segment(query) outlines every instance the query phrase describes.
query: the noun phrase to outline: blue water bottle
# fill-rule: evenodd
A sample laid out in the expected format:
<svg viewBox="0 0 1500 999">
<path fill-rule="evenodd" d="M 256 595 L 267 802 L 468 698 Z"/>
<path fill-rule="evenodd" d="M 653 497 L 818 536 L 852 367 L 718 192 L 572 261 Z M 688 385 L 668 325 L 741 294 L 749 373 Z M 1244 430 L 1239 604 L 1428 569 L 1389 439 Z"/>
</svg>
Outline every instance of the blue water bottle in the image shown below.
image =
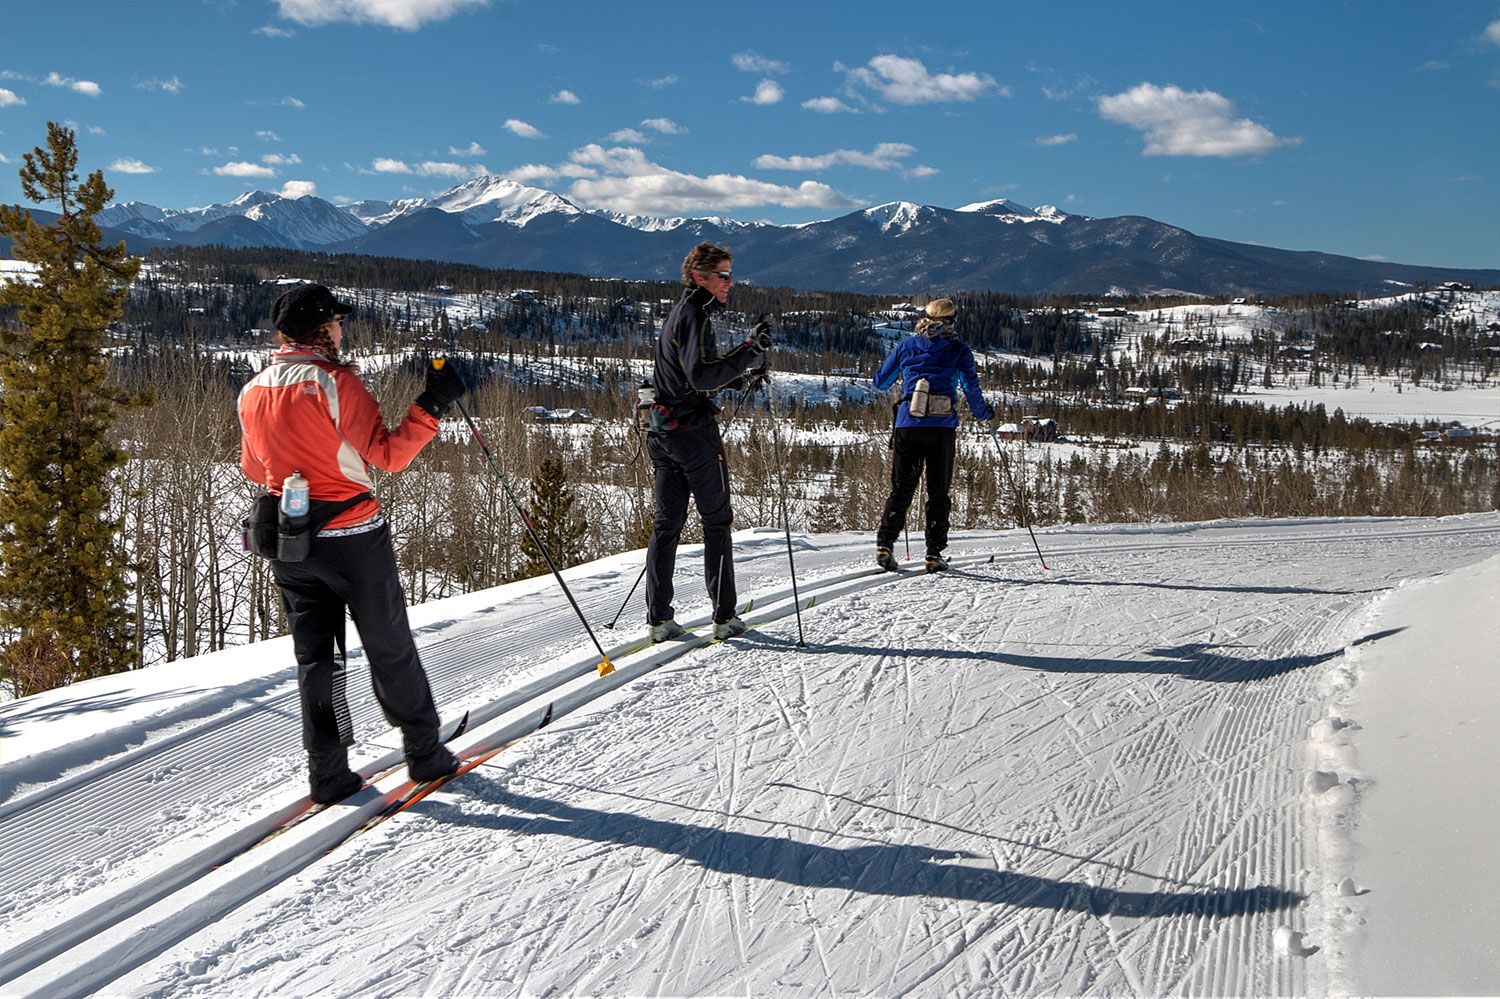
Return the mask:
<svg viewBox="0 0 1500 999">
<path fill-rule="evenodd" d="M 309 527 L 310 495 L 308 482 L 299 471 L 295 471 L 284 479 L 279 508 L 280 512 L 278 527 L 278 561 L 295 562 L 304 560 L 310 552 L 311 534 Z"/>
<path fill-rule="evenodd" d="M 288 517 L 299 517 L 308 515 L 310 505 L 309 484 L 298 469 L 286 477 L 283 483 L 280 505 L 281 512 Z"/>
</svg>

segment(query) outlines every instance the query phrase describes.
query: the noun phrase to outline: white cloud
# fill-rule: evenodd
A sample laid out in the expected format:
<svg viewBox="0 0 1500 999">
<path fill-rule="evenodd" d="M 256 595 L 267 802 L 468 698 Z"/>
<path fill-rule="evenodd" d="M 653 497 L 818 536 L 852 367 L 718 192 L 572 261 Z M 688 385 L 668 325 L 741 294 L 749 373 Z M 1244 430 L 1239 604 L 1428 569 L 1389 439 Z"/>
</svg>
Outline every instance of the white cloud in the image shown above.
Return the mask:
<svg viewBox="0 0 1500 999">
<path fill-rule="evenodd" d="M 1059 146 L 1077 141 L 1077 137 L 1076 133 L 1070 133 L 1048 136 L 1038 136 L 1035 141 L 1037 145 L 1046 146 Z"/>
<path fill-rule="evenodd" d="M 1483 36 L 1486 40 L 1500 47 L 1500 19 L 1490 23 L 1484 31 Z"/>
<path fill-rule="evenodd" d="M 307 26 L 317 26 L 340 22 L 359 24 L 372 23 L 413 32 L 428 23 L 447 19 L 469 8 L 488 5 L 488 0 L 274 0 L 282 16 Z"/>
<path fill-rule="evenodd" d="M 1186 92 L 1175 86 L 1159 87 L 1146 82 L 1122 93 L 1097 99 L 1100 114 L 1107 119 L 1131 126 L 1143 132 L 1147 138 L 1143 155 L 1170 155 L 1230 157 L 1262 154 L 1281 147 L 1299 144 L 1301 138 L 1279 138 L 1264 126 L 1237 115 L 1234 103 L 1213 91 Z"/>
<path fill-rule="evenodd" d="M 607 141 L 619 144 L 633 144 L 638 145 L 649 144 L 650 138 L 643 133 L 635 129 L 625 128 L 612 133 L 607 137 Z"/>
<path fill-rule="evenodd" d="M 811 99 L 803 102 L 801 106 L 802 108 L 827 114 L 842 112 L 855 112 L 854 108 L 846 104 L 838 98 L 829 96 Z"/>
<path fill-rule="evenodd" d="M 903 176 L 909 179 L 923 179 L 937 175 L 941 172 L 938 168 L 922 165 L 903 172 Z"/>
<path fill-rule="evenodd" d="M 156 172 L 156 168 L 134 158 L 120 158 L 108 167 L 110 171 L 128 174 L 150 174 Z"/>
<path fill-rule="evenodd" d="M 673 86 L 677 83 L 679 78 L 675 75 L 668 75 L 663 77 L 650 80 L 641 81 L 646 86 L 653 89 L 662 89 Z"/>
<path fill-rule="evenodd" d="M 292 30 L 272 25 L 255 28 L 251 33 L 274 38 L 290 38 L 295 36 L 295 32 Z"/>
<path fill-rule="evenodd" d="M 504 174 L 505 178 L 524 184 L 536 182 L 551 182 L 563 177 L 580 178 L 593 178 L 599 175 L 597 170 L 582 164 L 569 162 L 556 166 L 540 164 L 528 164 L 511 170 Z"/>
<path fill-rule="evenodd" d="M 282 166 L 297 165 L 301 163 L 300 157 L 295 154 L 286 155 L 278 154 L 268 154 L 261 157 L 261 162 L 270 166 Z"/>
<path fill-rule="evenodd" d="M 255 133 L 257 138 L 263 141 L 276 142 L 280 142 L 282 138 L 274 132 L 269 130 L 260 130 Z"/>
<path fill-rule="evenodd" d="M 547 137 L 542 132 L 526 122 L 516 119 L 507 119 L 503 127 L 518 136 L 525 138 L 539 139 Z"/>
<path fill-rule="evenodd" d="M 276 175 L 275 169 L 268 166 L 241 161 L 236 161 L 213 168 L 213 173 L 222 176 L 230 176 L 252 178 L 270 178 Z"/>
<path fill-rule="evenodd" d="M 807 171 L 818 171 L 838 165 L 856 166 L 879 170 L 902 170 L 901 159 L 908 157 L 916 152 L 915 147 L 902 143 L 881 143 L 868 153 L 853 150 L 841 149 L 816 156 L 801 156 L 783 157 L 771 155 L 763 155 L 755 159 L 752 165 L 759 169 L 773 169 Z"/>
<path fill-rule="evenodd" d="M 732 60 L 735 66 L 742 71 L 762 74 L 769 73 L 785 74 L 791 70 L 787 63 L 763 57 L 755 53 L 747 51 L 733 55 Z"/>
<path fill-rule="evenodd" d="M 154 79 L 142 81 L 136 85 L 139 89 L 150 90 L 159 90 L 173 94 L 178 94 L 186 88 L 177 76 L 173 76 L 170 80 Z"/>
<path fill-rule="evenodd" d="M 84 81 L 62 76 L 56 72 L 52 72 L 41 82 L 50 86 L 66 88 L 90 97 L 97 97 L 102 94 L 102 90 L 98 84 L 91 81 Z"/>
<path fill-rule="evenodd" d="M 737 175 L 719 174 L 702 177 L 675 171 L 647 160 L 641 150 L 625 147 L 605 148 L 592 144 L 571 153 L 571 163 L 599 171 L 600 177 L 577 180 L 570 188 L 568 197 L 587 205 L 628 214 L 671 215 L 734 210 L 763 205 L 823 209 L 850 207 L 860 204 L 824 184 L 805 180 L 798 188 L 772 184 Z"/>
<path fill-rule="evenodd" d="M 0 88 L 0 107 L 16 105 L 25 105 L 26 101 L 10 90 L 5 88 Z"/>
<path fill-rule="evenodd" d="M 360 172 L 379 174 L 401 174 L 466 179 L 486 173 L 487 169 L 481 165 L 470 165 L 438 161 L 426 161 L 414 165 L 402 160 L 388 157 L 378 157 L 373 160 L 370 170 Z"/>
<path fill-rule="evenodd" d="M 487 150 L 482 147 L 475 141 L 471 141 L 470 146 L 465 149 L 459 149 L 455 147 L 449 147 L 449 155 L 463 157 L 473 157 L 486 155 Z"/>
<path fill-rule="evenodd" d="M 280 101 L 282 105 L 299 109 L 305 108 L 305 103 L 298 98 L 289 96 Z"/>
<path fill-rule="evenodd" d="M 870 60 L 868 66 L 847 71 L 847 78 L 851 89 L 866 88 L 895 103 L 911 105 L 924 103 L 972 101 L 991 92 L 1006 93 L 989 74 L 973 73 L 952 74 L 948 73 L 932 74 L 920 60 L 893 55 L 881 55 Z"/>
<path fill-rule="evenodd" d="M 549 100 L 550 103 L 557 103 L 571 105 L 579 105 L 580 99 L 576 94 L 569 90 L 563 89 L 554 94 Z"/>
<path fill-rule="evenodd" d="M 766 78 L 759 83 L 754 94 L 741 98 L 742 101 L 761 105 L 770 105 L 778 103 L 784 98 L 785 93 L 782 87 L 772 79 Z"/>
<path fill-rule="evenodd" d="M 641 121 L 641 125 L 665 134 L 686 134 L 689 130 L 666 118 L 652 118 Z"/>
<path fill-rule="evenodd" d="M 310 196 L 317 196 L 316 183 L 309 181 L 287 181 L 279 193 L 282 197 L 294 200 Z"/>
<path fill-rule="evenodd" d="M 483 166 L 433 161 L 425 161 L 414 168 L 417 174 L 425 176 L 438 176 L 459 179 L 466 179 L 488 172 Z"/>
</svg>

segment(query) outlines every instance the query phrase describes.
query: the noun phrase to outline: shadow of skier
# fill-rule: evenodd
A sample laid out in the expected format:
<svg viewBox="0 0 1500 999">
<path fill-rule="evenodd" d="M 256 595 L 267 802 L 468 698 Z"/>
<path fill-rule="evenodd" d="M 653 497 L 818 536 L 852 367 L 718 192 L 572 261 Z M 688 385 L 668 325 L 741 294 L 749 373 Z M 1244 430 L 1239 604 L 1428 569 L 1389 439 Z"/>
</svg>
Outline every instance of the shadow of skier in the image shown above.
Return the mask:
<svg viewBox="0 0 1500 999">
<path fill-rule="evenodd" d="M 882 844 L 841 848 L 700 825 L 646 818 L 626 812 L 591 809 L 510 791 L 493 780 L 480 785 L 473 781 L 468 791 L 485 801 L 525 814 L 474 814 L 438 802 L 422 810 L 454 823 L 531 835 L 557 835 L 595 842 L 638 847 L 680 856 L 710 870 L 805 887 L 838 889 L 872 895 L 939 898 L 1064 911 L 1148 918 L 1189 915 L 1219 918 L 1285 909 L 1304 902 L 1304 895 L 1272 886 L 1174 891 L 1129 891 L 954 863 L 974 855 L 916 845 Z"/>
</svg>

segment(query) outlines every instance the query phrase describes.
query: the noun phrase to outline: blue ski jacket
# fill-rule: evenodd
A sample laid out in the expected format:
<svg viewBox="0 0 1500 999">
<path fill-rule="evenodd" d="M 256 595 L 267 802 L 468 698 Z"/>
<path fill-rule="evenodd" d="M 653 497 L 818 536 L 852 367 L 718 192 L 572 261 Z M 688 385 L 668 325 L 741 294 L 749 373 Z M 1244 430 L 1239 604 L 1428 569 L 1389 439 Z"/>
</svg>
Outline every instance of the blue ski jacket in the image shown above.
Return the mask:
<svg viewBox="0 0 1500 999">
<path fill-rule="evenodd" d="M 903 397 L 897 409 L 896 428 L 939 427 L 956 428 L 958 424 L 957 393 L 962 388 L 972 414 L 977 420 L 988 421 L 993 414 L 979 387 L 976 367 L 971 348 L 957 340 L 951 323 L 937 323 L 926 326 L 899 342 L 886 358 L 874 377 L 874 386 L 880 390 L 889 389 L 899 377 L 903 384 Z M 913 386 L 922 377 L 928 378 L 930 397 L 947 396 L 954 404 L 947 414 L 916 417 L 910 413 L 908 404 Z"/>
</svg>

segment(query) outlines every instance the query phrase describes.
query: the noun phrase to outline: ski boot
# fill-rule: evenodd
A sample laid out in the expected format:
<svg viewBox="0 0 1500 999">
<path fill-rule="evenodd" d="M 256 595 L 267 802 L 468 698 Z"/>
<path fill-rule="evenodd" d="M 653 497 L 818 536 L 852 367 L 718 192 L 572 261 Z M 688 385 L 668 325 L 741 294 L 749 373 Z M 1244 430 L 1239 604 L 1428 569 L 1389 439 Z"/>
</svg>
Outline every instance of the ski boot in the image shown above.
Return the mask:
<svg viewBox="0 0 1500 999">
<path fill-rule="evenodd" d="M 713 632 L 714 639 L 720 641 L 743 634 L 748 630 L 748 627 L 737 615 L 724 622 L 715 622 Z"/>
<path fill-rule="evenodd" d="M 662 623 L 650 625 L 650 636 L 652 641 L 657 643 L 680 637 L 686 633 L 684 628 L 674 620 L 668 620 Z"/>
</svg>

